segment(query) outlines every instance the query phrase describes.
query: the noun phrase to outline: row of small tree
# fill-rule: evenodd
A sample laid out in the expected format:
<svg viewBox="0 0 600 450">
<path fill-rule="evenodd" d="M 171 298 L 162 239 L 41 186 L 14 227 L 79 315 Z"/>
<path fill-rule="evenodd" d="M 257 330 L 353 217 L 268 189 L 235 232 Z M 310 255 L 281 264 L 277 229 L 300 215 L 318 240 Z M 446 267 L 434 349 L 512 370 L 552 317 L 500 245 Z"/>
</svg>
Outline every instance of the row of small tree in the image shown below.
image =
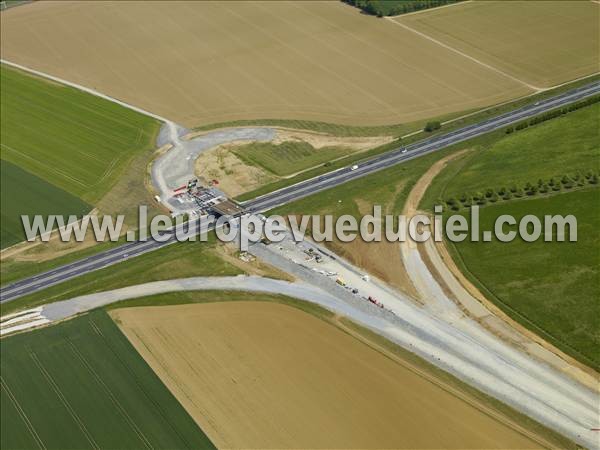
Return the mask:
<svg viewBox="0 0 600 450">
<path fill-rule="evenodd" d="M 526 121 L 524 121 L 514 126 L 509 127 L 505 130 L 506 134 L 509 134 L 529 127 L 555 118 L 564 115 L 595 103 L 600 102 L 600 95 L 598 95 L 564 108 L 558 109 L 532 118 Z"/>
<path fill-rule="evenodd" d="M 539 179 L 537 183 L 528 182 L 521 186 L 513 185 L 511 187 L 489 188 L 484 191 L 471 194 L 464 193 L 457 198 L 453 197 L 443 200 L 439 199 L 438 203 L 453 211 L 457 211 L 463 208 L 468 208 L 474 205 L 484 206 L 489 203 L 495 203 L 499 201 L 506 201 L 516 198 L 530 197 L 538 195 L 542 195 L 565 190 L 571 190 L 584 187 L 588 185 L 598 185 L 598 172 L 589 171 L 585 174 L 577 173 L 573 176 L 565 175 L 559 178 L 551 178 L 546 181 Z"/>
</svg>

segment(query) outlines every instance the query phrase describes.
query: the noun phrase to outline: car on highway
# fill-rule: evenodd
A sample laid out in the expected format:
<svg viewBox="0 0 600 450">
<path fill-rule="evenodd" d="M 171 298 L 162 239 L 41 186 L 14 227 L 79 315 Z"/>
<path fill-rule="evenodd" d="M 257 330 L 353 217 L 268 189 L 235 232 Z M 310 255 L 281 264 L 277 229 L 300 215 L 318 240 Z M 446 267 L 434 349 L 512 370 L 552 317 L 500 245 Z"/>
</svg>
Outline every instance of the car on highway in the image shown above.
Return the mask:
<svg viewBox="0 0 600 450">
<path fill-rule="evenodd" d="M 356 170 L 356 168 L 357 170 L 359 166 L 358 165 L 354 165 L 349 169 L 352 171 Z"/>
</svg>

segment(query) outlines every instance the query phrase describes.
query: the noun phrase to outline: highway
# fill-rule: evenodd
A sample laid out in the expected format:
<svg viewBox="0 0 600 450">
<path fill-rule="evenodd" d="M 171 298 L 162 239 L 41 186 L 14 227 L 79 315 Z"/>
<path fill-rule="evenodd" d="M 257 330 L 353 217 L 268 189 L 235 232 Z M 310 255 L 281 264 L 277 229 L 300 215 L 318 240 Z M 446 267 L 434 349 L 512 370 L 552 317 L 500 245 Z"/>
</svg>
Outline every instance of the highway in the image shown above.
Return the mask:
<svg viewBox="0 0 600 450">
<path fill-rule="evenodd" d="M 383 169 L 485 134 L 532 117 L 576 102 L 600 93 L 600 82 L 594 82 L 589 84 L 531 104 L 481 122 L 461 128 L 445 134 L 441 134 L 406 146 L 402 146 L 359 163 L 359 167 L 353 170 L 349 167 L 336 170 L 328 173 L 267 194 L 243 203 L 244 208 L 250 212 L 264 212 L 315 193 L 376 172 Z M 98 253 L 40 274 L 16 282 L 0 289 L 0 303 L 7 302 L 87 273 L 118 263 L 130 260 L 140 255 L 177 242 L 172 231 L 172 237 L 163 242 L 152 240 L 128 243 Z M 197 233 L 197 224 L 193 223 L 190 232 Z M 209 231 L 212 227 L 200 231 Z"/>
</svg>

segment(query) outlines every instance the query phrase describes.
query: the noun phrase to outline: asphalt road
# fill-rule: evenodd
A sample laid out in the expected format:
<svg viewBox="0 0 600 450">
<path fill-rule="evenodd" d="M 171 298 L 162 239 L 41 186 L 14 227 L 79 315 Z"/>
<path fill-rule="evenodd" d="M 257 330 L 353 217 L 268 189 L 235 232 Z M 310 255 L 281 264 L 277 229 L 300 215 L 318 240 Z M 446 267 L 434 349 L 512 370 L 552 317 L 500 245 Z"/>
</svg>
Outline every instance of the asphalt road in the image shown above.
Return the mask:
<svg viewBox="0 0 600 450">
<path fill-rule="evenodd" d="M 243 203 L 244 207 L 251 212 L 263 212 L 293 201 L 346 182 L 447 147 L 455 144 L 502 128 L 540 114 L 581 100 L 600 93 L 600 82 L 594 82 L 587 85 L 486 120 L 451 132 L 395 149 L 360 163 L 358 169 L 343 168 L 296 184 Z M 164 242 L 152 240 L 144 242 L 133 242 L 101 252 L 71 263 L 14 283 L 0 289 L 0 303 L 4 303 L 87 273 L 121 262 L 128 261 L 140 255 L 176 242 L 174 236 Z"/>
</svg>

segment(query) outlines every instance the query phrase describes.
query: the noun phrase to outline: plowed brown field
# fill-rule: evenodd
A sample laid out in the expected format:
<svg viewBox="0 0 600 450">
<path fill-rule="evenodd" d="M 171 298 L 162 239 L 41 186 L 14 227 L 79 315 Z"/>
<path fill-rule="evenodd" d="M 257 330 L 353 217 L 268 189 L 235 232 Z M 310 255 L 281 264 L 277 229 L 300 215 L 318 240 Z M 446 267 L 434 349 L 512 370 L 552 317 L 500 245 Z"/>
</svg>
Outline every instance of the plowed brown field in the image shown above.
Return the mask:
<svg viewBox="0 0 600 450">
<path fill-rule="evenodd" d="M 366 125 L 401 123 L 489 105 L 531 92 L 527 86 L 455 53 L 391 22 L 362 14 L 356 9 L 338 2 L 184 2 L 149 2 L 129 1 L 95 2 L 38 2 L 2 12 L 2 58 L 82 84 L 189 126 L 230 120 L 263 118 L 315 120 L 347 124 Z"/>
<path fill-rule="evenodd" d="M 221 448 L 487 448 L 516 449 L 533 448 L 539 446 L 518 432 L 328 323 L 288 305 L 252 301 L 130 308 L 112 311 L 113 316 L 132 343 L 215 444 Z"/>
</svg>

